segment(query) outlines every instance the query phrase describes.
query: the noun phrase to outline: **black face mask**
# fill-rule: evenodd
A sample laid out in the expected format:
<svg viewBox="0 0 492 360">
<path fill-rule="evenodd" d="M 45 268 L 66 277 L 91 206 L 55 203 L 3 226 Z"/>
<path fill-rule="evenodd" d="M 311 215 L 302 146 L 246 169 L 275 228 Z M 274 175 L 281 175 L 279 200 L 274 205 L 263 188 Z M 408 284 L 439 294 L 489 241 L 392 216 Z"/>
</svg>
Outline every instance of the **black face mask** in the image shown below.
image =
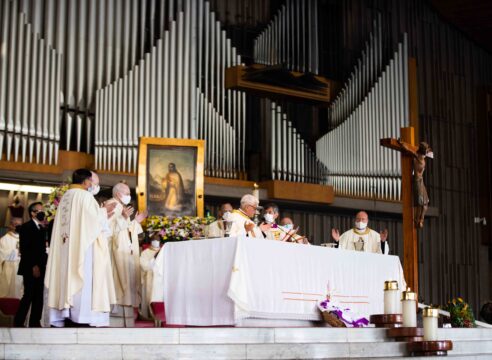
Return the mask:
<svg viewBox="0 0 492 360">
<path fill-rule="evenodd" d="M 45 213 L 43 212 L 38 212 L 36 215 L 37 220 L 42 221 L 45 219 Z"/>
<path fill-rule="evenodd" d="M 21 226 L 22 225 L 17 225 L 15 228 L 15 232 L 18 233 L 20 232 Z"/>
</svg>

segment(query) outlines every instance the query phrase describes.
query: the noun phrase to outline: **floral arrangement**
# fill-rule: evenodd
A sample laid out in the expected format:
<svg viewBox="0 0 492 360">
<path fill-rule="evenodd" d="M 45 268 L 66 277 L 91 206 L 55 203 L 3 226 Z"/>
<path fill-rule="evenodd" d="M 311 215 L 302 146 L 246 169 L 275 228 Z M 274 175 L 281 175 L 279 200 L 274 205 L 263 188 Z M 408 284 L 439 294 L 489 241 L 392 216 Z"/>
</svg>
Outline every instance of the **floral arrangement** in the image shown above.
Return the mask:
<svg viewBox="0 0 492 360">
<path fill-rule="evenodd" d="M 368 326 L 369 322 L 365 317 L 361 316 L 353 311 L 349 308 L 343 307 L 337 303 L 331 300 L 331 296 L 328 295 L 326 299 L 319 302 L 318 304 L 318 308 L 321 312 L 325 321 L 333 327 L 363 327 Z"/>
<path fill-rule="evenodd" d="M 472 309 L 468 303 L 464 302 L 462 298 L 458 297 L 451 300 L 442 308 L 450 313 L 450 318 L 452 327 L 467 328 L 471 328 L 475 327 L 475 320 Z"/>
<path fill-rule="evenodd" d="M 49 198 L 47 203 L 44 205 L 45 209 L 46 219 L 49 221 L 53 220 L 56 214 L 57 209 L 63 195 L 69 188 L 69 184 L 62 184 L 59 186 L 54 188 L 52 192 L 49 194 Z"/>
<path fill-rule="evenodd" d="M 211 216 L 203 217 L 194 217 L 186 216 L 173 218 L 162 216 L 157 216 L 153 215 L 146 218 L 142 223 L 144 230 L 151 236 L 158 234 L 163 242 L 171 241 L 180 241 L 204 237 L 205 226 L 215 221 L 215 218 Z"/>
</svg>

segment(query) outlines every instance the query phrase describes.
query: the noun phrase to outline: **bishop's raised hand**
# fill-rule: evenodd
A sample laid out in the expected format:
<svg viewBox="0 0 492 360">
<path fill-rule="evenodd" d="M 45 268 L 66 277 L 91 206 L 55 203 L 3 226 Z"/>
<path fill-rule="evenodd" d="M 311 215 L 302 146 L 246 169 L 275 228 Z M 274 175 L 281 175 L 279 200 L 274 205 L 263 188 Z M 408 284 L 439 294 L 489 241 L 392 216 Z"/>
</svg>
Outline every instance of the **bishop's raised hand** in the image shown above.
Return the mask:
<svg viewBox="0 0 492 360">
<path fill-rule="evenodd" d="M 332 228 L 331 235 L 333 239 L 337 242 L 339 242 L 340 236 L 339 230 L 335 228 Z"/>
</svg>

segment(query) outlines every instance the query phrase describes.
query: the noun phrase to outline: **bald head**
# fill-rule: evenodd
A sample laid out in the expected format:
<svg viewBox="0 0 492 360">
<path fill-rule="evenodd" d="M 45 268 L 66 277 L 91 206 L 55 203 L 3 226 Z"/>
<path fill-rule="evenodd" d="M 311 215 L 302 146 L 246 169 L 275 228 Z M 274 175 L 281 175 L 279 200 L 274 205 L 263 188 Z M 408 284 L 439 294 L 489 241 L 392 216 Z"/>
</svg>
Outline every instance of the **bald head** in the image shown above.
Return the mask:
<svg viewBox="0 0 492 360">
<path fill-rule="evenodd" d="M 367 212 L 363 211 L 359 211 L 356 215 L 355 217 L 355 221 L 358 222 L 362 221 L 367 223 L 369 219 L 368 216 Z"/>
<path fill-rule="evenodd" d="M 128 185 L 123 183 L 118 183 L 113 187 L 112 191 L 113 197 L 117 199 L 121 199 L 124 196 L 130 195 L 130 189 Z"/>
</svg>

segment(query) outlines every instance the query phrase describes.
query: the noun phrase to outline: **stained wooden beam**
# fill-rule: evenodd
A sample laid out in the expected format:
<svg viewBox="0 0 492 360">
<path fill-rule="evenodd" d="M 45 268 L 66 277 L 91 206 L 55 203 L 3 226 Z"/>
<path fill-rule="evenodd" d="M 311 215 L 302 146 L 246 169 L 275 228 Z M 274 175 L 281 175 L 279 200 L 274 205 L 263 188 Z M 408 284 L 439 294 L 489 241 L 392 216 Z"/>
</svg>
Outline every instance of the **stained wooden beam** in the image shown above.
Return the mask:
<svg viewBox="0 0 492 360">
<path fill-rule="evenodd" d="M 321 76 L 314 76 L 315 79 L 327 85 L 326 88 L 320 91 L 304 91 L 297 89 L 272 85 L 260 82 L 252 81 L 246 79 L 246 74 L 247 70 L 260 71 L 267 68 L 263 65 L 259 65 L 255 64 L 248 68 L 241 65 L 228 68 L 225 71 L 225 85 L 226 89 L 230 89 L 239 90 L 251 93 L 258 96 L 267 97 L 275 99 L 287 99 L 290 101 L 297 101 L 308 102 L 321 107 L 328 106 L 333 97 L 338 86 L 336 82 Z M 300 77 L 304 73 L 290 71 L 294 77 Z"/>
<path fill-rule="evenodd" d="M 334 200 L 334 192 L 332 186 L 315 184 L 284 181 L 276 180 L 272 180 L 270 181 L 265 181 L 260 183 L 261 188 L 266 188 L 268 193 L 268 198 L 273 199 L 315 203 L 320 204 L 331 204 Z"/>
</svg>

